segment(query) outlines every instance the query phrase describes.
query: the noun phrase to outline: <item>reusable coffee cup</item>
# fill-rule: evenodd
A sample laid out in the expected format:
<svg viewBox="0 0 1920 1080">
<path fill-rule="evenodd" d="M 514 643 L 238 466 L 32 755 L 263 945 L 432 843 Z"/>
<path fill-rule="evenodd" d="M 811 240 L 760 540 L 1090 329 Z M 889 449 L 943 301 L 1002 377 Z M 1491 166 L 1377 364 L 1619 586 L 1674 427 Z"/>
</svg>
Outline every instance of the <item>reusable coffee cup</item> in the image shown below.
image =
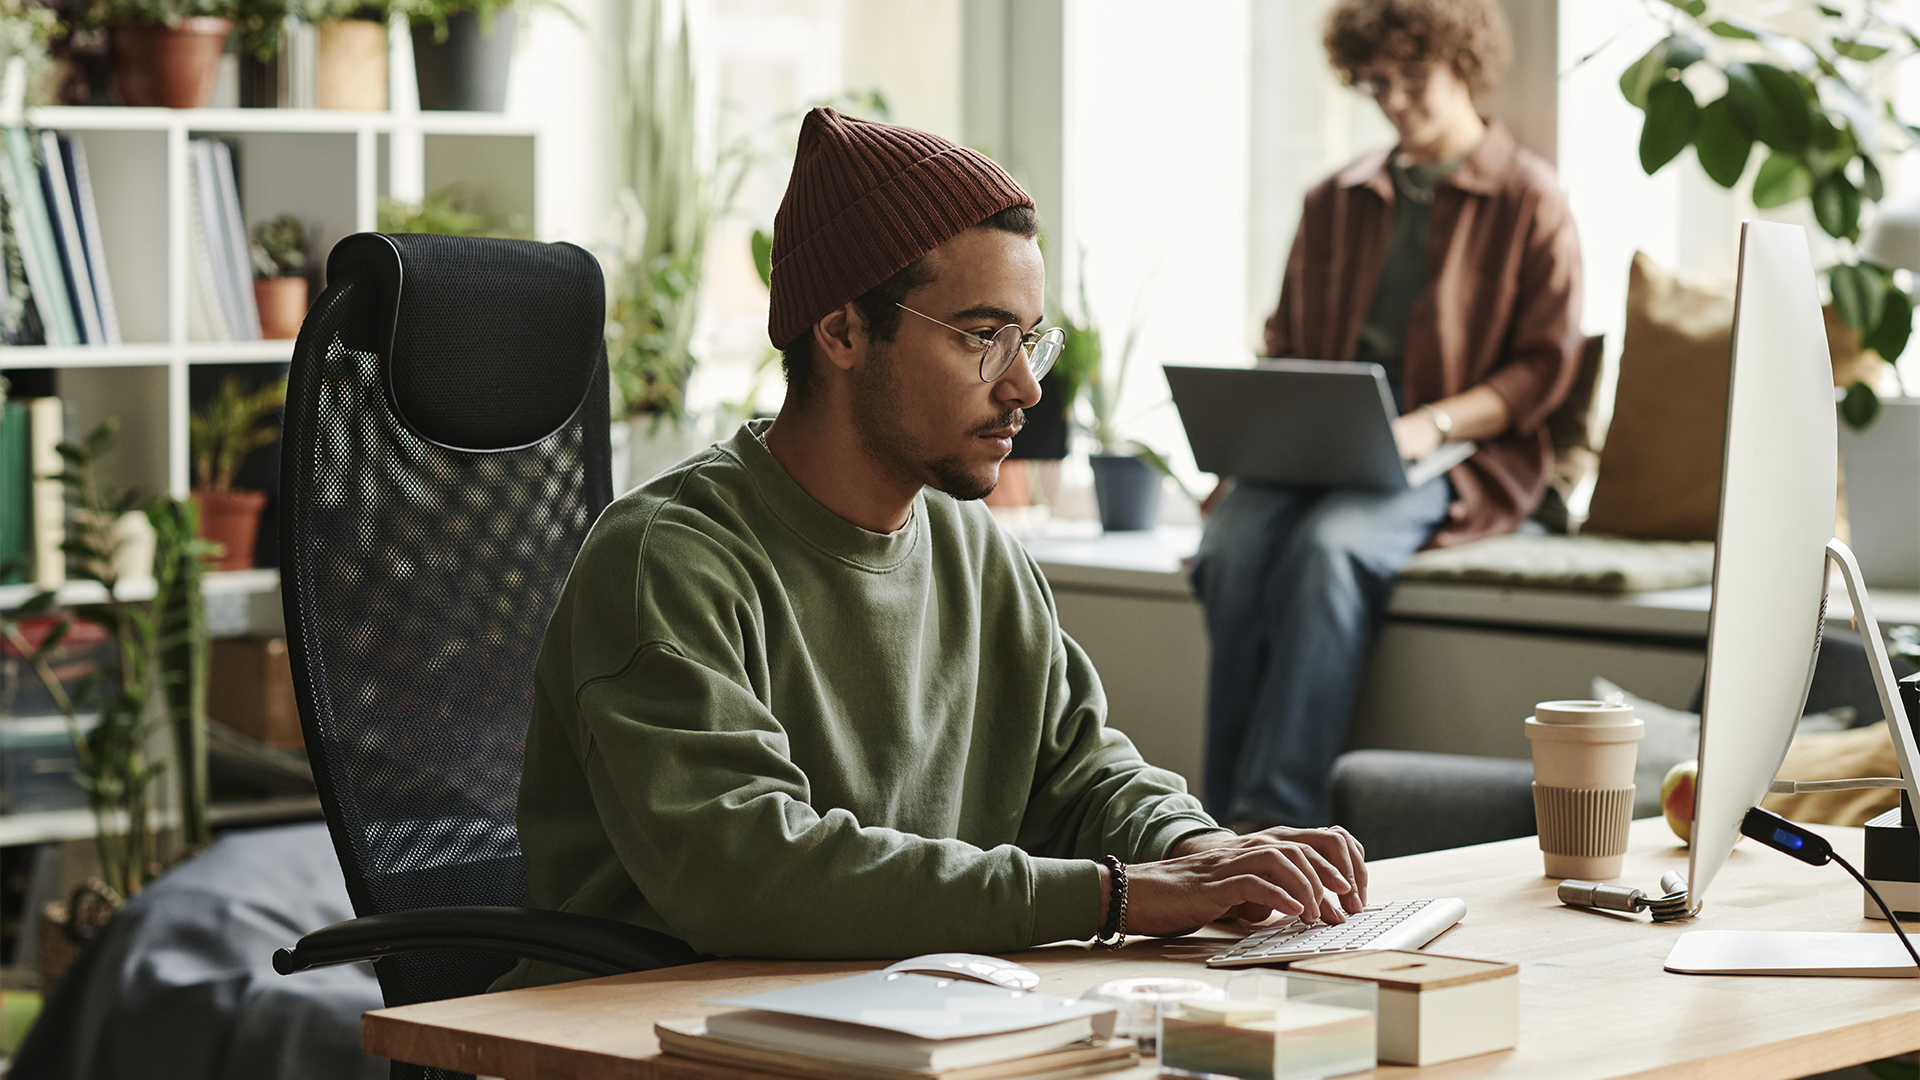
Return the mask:
<svg viewBox="0 0 1920 1080">
<path fill-rule="evenodd" d="M 1632 708 L 1616 695 L 1606 700 L 1568 700 L 1540 702 L 1524 725 L 1531 744 L 1534 770 L 1533 794 L 1545 876 L 1597 880 L 1617 877 L 1621 872 L 1635 791 L 1633 780 L 1638 747 L 1646 724 L 1634 716 Z"/>
</svg>

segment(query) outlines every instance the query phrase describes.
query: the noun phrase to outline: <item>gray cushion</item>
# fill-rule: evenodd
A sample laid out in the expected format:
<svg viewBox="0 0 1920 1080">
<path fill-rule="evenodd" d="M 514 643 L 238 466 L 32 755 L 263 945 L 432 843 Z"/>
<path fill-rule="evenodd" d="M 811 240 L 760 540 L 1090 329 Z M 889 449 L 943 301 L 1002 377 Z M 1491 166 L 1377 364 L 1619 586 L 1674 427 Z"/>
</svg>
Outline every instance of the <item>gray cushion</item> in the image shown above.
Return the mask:
<svg viewBox="0 0 1920 1080">
<path fill-rule="evenodd" d="M 1598 536 L 1508 535 L 1450 548 L 1420 551 L 1401 572 L 1402 580 L 1486 584 L 1613 593 L 1670 589 L 1707 584 L 1712 576 L 1714 545 L 1710 542 L 1641 541 Z"/>
</svg>

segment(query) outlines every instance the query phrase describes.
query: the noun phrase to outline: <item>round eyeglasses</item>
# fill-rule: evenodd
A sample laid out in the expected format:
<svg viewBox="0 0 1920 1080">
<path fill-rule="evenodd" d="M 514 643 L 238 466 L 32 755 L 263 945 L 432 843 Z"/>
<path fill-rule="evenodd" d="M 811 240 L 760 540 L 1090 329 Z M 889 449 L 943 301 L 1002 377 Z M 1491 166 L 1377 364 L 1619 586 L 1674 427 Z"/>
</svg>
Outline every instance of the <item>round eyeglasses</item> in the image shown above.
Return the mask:
<svg viewBox="0 0 1920 1080">
<path fill-rule="evenodd" d="M 1017 350 L 1024 346 L 1027 350 L 1028 366 L 1032 376 L 1036 381 L 1045 376 L 1057 359 L 1064 345 L 1064 331 L 1060 328 L 1051 328 L 1043 332 L 1025 332 L 1016 324 L 1006 324 L 990 336 L 963 330 L 896 302 L 896 307 L 959 333 L 977 348 L 982 350 L 979 371 L 980 379 L 989 383 L 999 380 L 1010 369 Z"/>
</svg>

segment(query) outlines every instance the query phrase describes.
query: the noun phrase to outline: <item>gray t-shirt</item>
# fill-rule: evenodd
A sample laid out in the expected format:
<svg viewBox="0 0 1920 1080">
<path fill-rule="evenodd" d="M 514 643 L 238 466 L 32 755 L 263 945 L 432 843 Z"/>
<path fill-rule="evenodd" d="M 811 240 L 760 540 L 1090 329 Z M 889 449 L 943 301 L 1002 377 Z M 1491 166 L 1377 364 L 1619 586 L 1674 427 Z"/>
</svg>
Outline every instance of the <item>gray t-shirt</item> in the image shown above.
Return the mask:
<svg viewBox="0 0 1920 1080">
<path fill-rule="evenodd" d="M 1468 154 L 1450 160 L 1428 164 L 1403 164 L 1396 159 L 1387 166 L 1396 194 L 1390 245 L 1377 289 L 1361 331 L 1356 359 L 1382 364 L 1400 405 L 1402 359 L 1407 319 L 1411 307 L 1429 281 L 1428 251 L 1432 206 L 1439 183 L 1458 169 Z"/>
</svg>

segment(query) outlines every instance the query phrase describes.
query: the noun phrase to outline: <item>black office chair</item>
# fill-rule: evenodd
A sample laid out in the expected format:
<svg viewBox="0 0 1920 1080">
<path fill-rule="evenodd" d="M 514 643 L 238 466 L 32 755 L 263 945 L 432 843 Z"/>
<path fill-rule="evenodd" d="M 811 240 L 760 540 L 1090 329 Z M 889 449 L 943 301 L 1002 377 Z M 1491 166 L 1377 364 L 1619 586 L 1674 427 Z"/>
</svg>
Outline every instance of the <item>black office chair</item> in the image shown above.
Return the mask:
<svg viewBox="0 0 1920 1080">
<path fill-rule="evenodd" d="M 357 918 L 310 933 L 273 959 L 280 973 L 372 959 L 388 1006 L 482 992 L 520 956 L 597 976 L 699 960 L 684 943 L 641 927 L 579 915 L 528 909 L 514 813 L 536 658 L 549 617 L 581 542 L 611 496 L 602 276 L 594 257 L 574 245 L 416 235 L 359 234 L 338 243 L 328 261 L 329 283 L 304 322 L 292 362 L 282 457 L 282 590 L 298 706 L 326 817 Z M 395 1064 L 395 1078 L 453 1075 Z"/>
</svg>

